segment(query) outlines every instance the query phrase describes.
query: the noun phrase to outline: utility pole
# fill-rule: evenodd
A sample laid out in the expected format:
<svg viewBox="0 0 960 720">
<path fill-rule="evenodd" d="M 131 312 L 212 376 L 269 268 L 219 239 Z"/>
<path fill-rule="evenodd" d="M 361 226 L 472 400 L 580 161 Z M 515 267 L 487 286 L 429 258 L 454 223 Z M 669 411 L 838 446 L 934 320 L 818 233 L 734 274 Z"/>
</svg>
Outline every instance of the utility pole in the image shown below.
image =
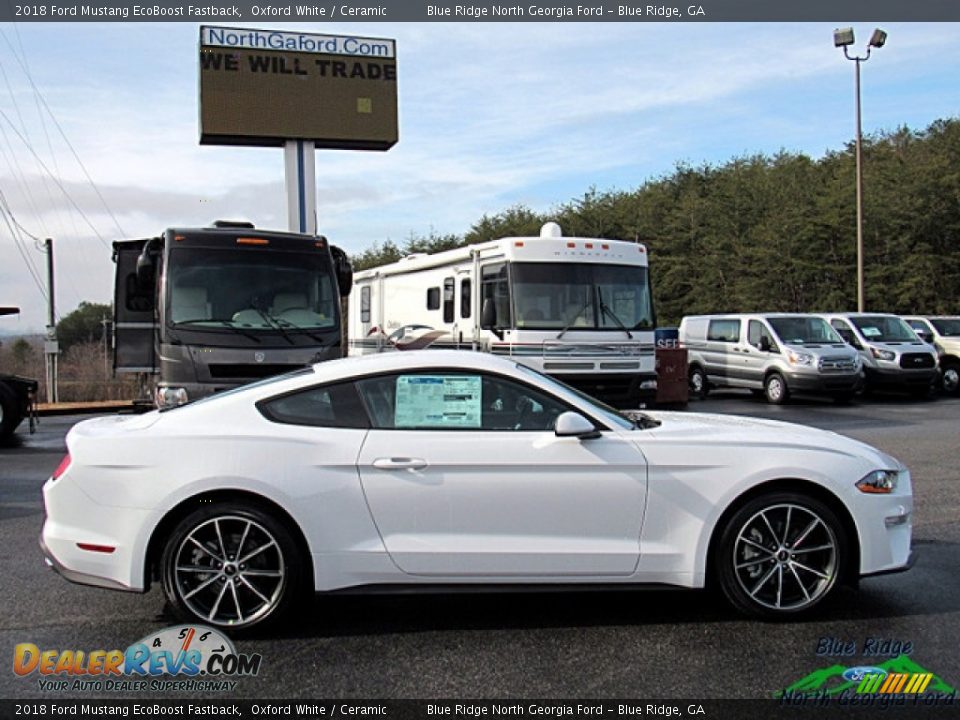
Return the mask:
<svg viewBox="0 0 960 720">
<path fill-rule="evenodd" d="M 46 372 L 47 403 L 58 403 L 58 362 L 59 346 L 56 334 L 54 273 L 53 238 L 46 238 L 44 245 L 47 256 L 48 286 L 48 323 L 46 328 L 47 336 L 44 345 Z"/>
</svg>

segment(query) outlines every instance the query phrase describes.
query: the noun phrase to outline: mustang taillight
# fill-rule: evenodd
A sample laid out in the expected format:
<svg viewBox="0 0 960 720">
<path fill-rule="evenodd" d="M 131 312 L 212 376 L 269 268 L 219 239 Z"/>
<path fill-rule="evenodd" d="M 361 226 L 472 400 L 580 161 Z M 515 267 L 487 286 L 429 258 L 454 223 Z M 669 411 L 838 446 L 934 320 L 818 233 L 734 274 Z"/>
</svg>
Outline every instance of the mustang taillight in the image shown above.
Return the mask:
<svg viewBox="0 0 960 720">
<path fill-rule="evenodd" d="M 57 467 L 53 472 L 51 478 L 53 480 L 57 480 L 69 467 L 71 462 L 71 458 L 69 454 L 66 454 L 63 458 Z"/>
</svg>

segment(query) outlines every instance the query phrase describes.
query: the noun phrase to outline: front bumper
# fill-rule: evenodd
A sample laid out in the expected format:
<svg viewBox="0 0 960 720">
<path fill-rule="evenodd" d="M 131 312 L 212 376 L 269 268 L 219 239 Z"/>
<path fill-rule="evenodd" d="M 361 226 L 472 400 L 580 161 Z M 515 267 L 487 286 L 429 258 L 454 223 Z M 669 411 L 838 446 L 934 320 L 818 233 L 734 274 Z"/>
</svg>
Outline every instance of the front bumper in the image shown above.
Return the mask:
<svg viewBox="0 0 960 720">
<path fill-rule="evenodd" d="M 863 382 L 863 376 L 862 372 L 831 375 L 818 373 L 788 373 L 786 377 L 787 383 L 790 389 L 795 392 L 818 394 L 828 394 L 851 393 L 860 389 Z"/>
<path fill-rule="evenodd" d="M 900 573 L 905 572 L 911 569 L 915 563 L 917 555 L 915 551 L 911 550 L 904 564 L 896 567 L 865 573 L 861 573 L 860 578 L 867 578 Z"/>
<path fill-rule="evenodd" d="M 865 371 L 868 384 L 876 387 L 897 388 L 916 388 L 932 385 L 940 375 L 937 367 L 923 370 L 906 370 L 873 368 L 867 367 Z"/>
</svg>

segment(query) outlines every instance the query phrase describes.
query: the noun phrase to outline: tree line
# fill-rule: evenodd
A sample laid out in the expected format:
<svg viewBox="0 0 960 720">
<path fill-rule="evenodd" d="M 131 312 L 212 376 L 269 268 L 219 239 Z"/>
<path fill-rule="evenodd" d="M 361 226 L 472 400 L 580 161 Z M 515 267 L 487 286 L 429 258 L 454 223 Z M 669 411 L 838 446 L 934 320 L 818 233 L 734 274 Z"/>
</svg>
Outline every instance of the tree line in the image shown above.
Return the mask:
<svg viewBox="0 0 960 720">
<path fill-rule="evenodd" d="M 786 152 L 737 157 L 721 165 L 677 165 L 670 174 L 647 180 L 634 190 L 590 191 L 543 214 L 521 205 L 481 218 L 463 235 L 412 236 L 400 245 L 387 240 L 353 257 L 355 270 L 388 263 L 414 252 L 435 252 L 510 235 L 537 235 L 544 221 L 559 221 L 565 235 L 639 241 L 647 245 L 659 325 L 677 324 L 684 314 L 761 311 L 847 311 L 856 309 L 855 147 L 851 143 L 816 160 L 803 153 Z M 868 311 L 937 314 L 960 314 L 960 118 L 938 120 L 920 132 L 903 127 L 863 138 L 865 294 Z"/>
</svg>

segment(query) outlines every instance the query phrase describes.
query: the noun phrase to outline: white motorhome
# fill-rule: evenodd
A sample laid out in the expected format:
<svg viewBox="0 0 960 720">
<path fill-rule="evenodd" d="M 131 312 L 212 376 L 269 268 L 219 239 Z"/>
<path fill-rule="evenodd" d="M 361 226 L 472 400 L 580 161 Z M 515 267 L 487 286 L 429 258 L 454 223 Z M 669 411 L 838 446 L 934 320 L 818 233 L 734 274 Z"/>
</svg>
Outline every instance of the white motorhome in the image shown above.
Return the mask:
<svg viewBox="0 0 960 720">
<path fill-rule="evenodd" d="M 507 356 L 621 407 L 633 407 L 655 396 L 654 317 L 646 248 L 641 244 L 618 240 L 564 237 L 557 223 L 546 223 L 538 237 L 508 237 L 430 255 L 412 255 L 388 265 L 357 272 L 349 306 L 349 351 L 351 355 L 428 347 L 471 349 Z"/>
</svg>

